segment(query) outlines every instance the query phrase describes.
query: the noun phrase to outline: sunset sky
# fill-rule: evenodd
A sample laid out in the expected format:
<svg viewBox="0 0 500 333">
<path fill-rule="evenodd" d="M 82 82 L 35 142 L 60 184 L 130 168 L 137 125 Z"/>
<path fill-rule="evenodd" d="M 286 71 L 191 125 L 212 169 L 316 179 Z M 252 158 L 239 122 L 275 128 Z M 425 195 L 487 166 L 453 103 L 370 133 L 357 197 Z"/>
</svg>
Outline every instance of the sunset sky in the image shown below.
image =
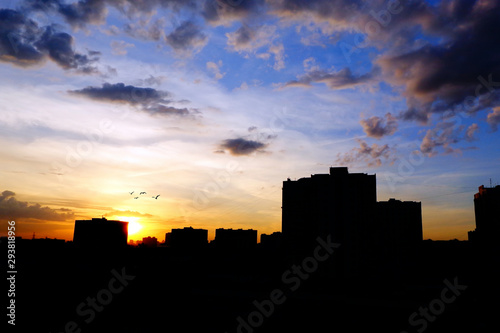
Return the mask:
<svg viewBox="0 0 500 333">
<path fill-rule="evenodd" d="M 16 219 L 18 236 L 73 239 L 74 220 L 98 217 L 127 220 L 143 227 L 128 239 L 156 236 L 162 242 L 167 231 L 188 226 L 207 229 L 212 240 L 216 228 L 254 228 L 261 234 L 281 231 L 281 181 L 329 172 L 329 166 L 348 166 L 350 172 L 377 174 L 378 200 L 396 199 L 422 201 L 424 239 L 467 239 L 467 231 L 475 229 L 473 196 L 479 186 L 500 183 L 500 1 L 460 1 L 244 0 L 98 0 L 0 1 L 0 215 L 4 227 L 0 235 L 7 235 L 6 221 Z"/>
</svg>

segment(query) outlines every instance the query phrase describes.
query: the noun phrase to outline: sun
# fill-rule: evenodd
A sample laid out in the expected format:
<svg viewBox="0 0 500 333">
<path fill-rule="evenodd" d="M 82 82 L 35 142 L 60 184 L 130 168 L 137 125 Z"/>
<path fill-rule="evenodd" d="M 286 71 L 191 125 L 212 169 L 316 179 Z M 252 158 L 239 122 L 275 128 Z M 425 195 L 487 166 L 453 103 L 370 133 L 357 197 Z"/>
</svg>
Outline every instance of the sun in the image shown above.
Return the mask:
<svg viewBox="0 0 500 333">
<path fill-rule="evenodd" d="M 137 233 L 144 227 L 138 222 L 139 218 L 135 217 L 122 216 L 118 216 L 117 219 L 121 220 L 119 221 L 124 221 L 129 222 L 128 227 L 128 235 L 132 235 Z"/>
</svg>

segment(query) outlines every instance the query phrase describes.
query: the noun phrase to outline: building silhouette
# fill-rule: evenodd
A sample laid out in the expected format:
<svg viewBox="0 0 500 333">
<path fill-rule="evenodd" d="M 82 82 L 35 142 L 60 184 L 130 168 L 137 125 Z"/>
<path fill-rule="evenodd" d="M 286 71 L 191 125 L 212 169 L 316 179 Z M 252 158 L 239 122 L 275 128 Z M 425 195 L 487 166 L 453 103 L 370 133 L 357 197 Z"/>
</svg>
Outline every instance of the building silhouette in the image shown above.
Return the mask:
<svg viewBox="0 0 500 333">
<path fill-rule="evenodd" d="M 249 250 L 254 249 L 257 243 L 257 230 L 250 229 L 246 230 L 240 229 L 228 229 L 220 228 L 216 229 L 214 242 L 217 249 L 230 250 Z"/>
<path fill-rule="evenodd" d="M 386 202 L 377 202 L 376 176 L 362 173 L 349 173 L 347 167 L 332 167 L 329 174 L 315 174 L 308 178 L 302 178 L 295 181 L 288 179 L 283 182 L 282 219 L 283 245 L 291 255 L 307 254 L 313 249 L 319 237 L 325 240 L 329 236 L 332 242 L 341 244 L 340 254 L 336 264 L 337 273 L 345 276 L 360 274 L 388 259 L 387 254 L 404 246 L 422 241 L 422 227 L 421 204 L 417 202 L 403 202 L 393 199 Z"/>
<path fill-rule="evenodd" d="M 402 201 L 392 198 L 387 201 L 381 201 L 376 203 L 376 222 L 379 232 L 376 233 L 382 242 L 389 242 L 396 245 L 405 244 L 414 244 L 422 241 L 423 237 L 422 223 L 421 206 L 421 202 L 406 201 Z"/>
<path fill-rule="evenodd" d="M 282 234 L 281 232 L 274 232 L 271 234 L 261 234 L 261 238 L 260 245 L 263 248 L 267 250 L 271 250 L 281 248 Z"/>
<path fill-rule="evenodd" d="M 478 192 L 474 196 L 474 204 L 476 228 L 474 231 L 469 231 L 468 236 L 469 240 L 471 241 L 487 243 L 493 243 L 498 237 L 500 230 L 500 184 L 494 187 L 488 188 L 482 185 L 478 188 Z"/>
<path fill-rule="evenodd" d="M 182 229 L 172 229 L 171 233 L 166 233 L 166 245 L 173 248 L 192 249 L 196 249 L 201 248 L 206 246 L 208 242 L 208 230 L 204 229 L 195 229 L 191 227 L 186 227 Z"/>
<path fill-rule="evenodd" d="M 127 246 L 128 230 L 128 222 L 113 220 L 108 220 L 103 217 L 101 218 L 93 218 L 90 220 L 76 220 L 75 224 L 73 242 L 76 247 L 85 248 L 119 248 Z"/>
<path fill-rule="evenodd" d="M 147 247 L 156 248 L 158 245 L 157 239 L 158 238 L 149 236 L 147 237 L 143 237 L 142 241 L 142 245 L 145 247 Z"/>
</svg>

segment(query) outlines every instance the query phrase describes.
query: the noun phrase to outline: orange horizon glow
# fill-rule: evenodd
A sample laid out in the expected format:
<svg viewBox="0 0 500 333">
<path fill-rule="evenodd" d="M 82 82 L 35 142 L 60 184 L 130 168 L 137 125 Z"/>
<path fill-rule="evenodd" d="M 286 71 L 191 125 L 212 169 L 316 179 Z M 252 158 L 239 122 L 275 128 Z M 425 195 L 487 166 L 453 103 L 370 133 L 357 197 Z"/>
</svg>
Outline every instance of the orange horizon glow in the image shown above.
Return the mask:
<svg viewBox="0 0 500 333">
<path fill-rule="evenodd" d="M 116 219 L 121 221 L 128 222 L 128 236 L 136 234 L 143 229 L 143 225 L 137 221 L 139 221 L 139 217 L 121 216 L 115 216 Z"/>
</svg>

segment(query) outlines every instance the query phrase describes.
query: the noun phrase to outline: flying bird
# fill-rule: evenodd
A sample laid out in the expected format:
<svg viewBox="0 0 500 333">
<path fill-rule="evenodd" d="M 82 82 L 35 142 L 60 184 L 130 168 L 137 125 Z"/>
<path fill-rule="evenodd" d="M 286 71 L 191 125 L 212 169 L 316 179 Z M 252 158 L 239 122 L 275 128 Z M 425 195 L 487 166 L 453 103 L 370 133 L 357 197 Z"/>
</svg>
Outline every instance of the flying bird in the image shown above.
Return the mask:
<svg viewBox="0 0 500 333">
<path fill-rule="evenodd" d="M 145 192 L 140 192 L 140 195 L 144 194 L 148 194 Z"/>
<path fill-rule="evenodd" d="M 138 199 L 140 197 L 134 197 L 134 199 Z"/>
<path fill-rule="evenodd" d="M 131 191 L 133 192 L 129 192 L 131 196 L 135 191 Z"/>
<path fill-rule="evenodd" d="M 152 198 L 156 199 L 161 195 L 155 195 L 157 196 L 153 196 Z"/>
</svg>

